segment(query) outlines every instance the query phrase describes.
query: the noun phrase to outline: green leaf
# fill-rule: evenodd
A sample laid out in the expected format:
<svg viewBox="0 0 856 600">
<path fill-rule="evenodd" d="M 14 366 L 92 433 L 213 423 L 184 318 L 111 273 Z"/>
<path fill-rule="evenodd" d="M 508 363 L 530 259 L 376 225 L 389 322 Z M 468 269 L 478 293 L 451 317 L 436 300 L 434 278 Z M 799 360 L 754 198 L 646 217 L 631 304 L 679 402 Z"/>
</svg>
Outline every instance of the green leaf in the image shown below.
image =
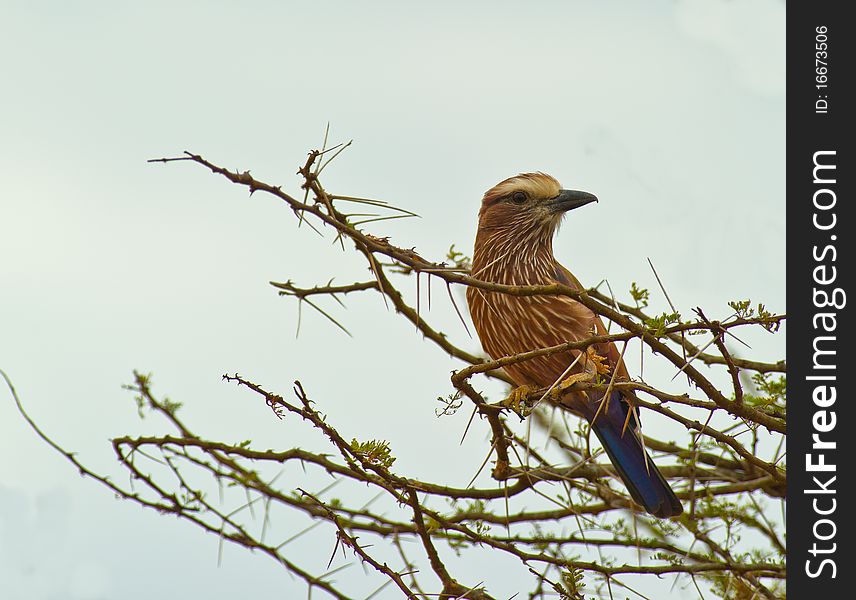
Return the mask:
<svg viewBox="0 0 856 600">
<path fill-rule="evenodd" d="M 354 438 L 350 444 L 354 452 L 368 462 L 375 465 L 389 468 L 397 460 L 391 454 L 391 450 L 387 441 L 379 440 L 372 440 L 364 442 L 359 442 Z"/>
</svg>

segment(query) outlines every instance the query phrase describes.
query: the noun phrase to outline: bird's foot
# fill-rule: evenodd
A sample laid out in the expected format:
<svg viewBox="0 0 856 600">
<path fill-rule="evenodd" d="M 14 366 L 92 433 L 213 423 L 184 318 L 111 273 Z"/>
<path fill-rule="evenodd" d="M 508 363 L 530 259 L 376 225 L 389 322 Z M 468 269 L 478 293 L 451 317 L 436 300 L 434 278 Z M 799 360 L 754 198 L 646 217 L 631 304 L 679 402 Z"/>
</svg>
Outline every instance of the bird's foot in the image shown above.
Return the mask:
<svg viewBox="0 0 856 600">
<path fill-rule="evenodd" d="M 587 350 L 586 362 L 587 368 L 591 368 L 592 365 L 595 372 L 599 375 L 608 375 L 611 371 L 607 358 L 598 354 L 591 346 Z"/>
<path fill-rule="evenodd" d="M 531 408 L 527 406 L 524 401 L 537 388 L 529 385 L 524 385 L 512 389 L 508 397 L 501 402 L 502 406 L 510 409 L 518 415 L 522 420 L 531 413 Z"/>
<path fill-rule="evenodd" d="M 560 382 L 554 389 L 552 393 L 557 397 L 574 384 L 580 382 L 587 382 L 593 380 L 596 374 L 589 372 L 583 372 L 570 375 Z"/>
</svg>

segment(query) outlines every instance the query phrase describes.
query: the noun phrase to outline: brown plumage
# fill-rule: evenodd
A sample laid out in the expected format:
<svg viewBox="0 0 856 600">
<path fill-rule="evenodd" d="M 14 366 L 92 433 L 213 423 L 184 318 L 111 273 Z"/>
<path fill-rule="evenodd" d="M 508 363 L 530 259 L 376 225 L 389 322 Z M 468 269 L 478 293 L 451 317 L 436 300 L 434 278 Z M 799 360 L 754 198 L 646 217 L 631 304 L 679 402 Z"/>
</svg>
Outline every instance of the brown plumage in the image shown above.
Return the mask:
<svg viewBox="0 0 856 600">
<path fill-rule="evenodd" d="M 544 285 L 560 283 L 581 291 L 583 287 L 573 275 L 554 259 L 552 247 L 553 237 L 565 212 L 598 200 L 588 193 L 562 189 L 557 179 L 543 173 L 525 173 L 502 181 L 484 194 L 473 256 L 472 276 L 480 280 L 509 285 Z M 474 324 L 486 352 L 495 359 L 570 341 L 579 341 L 606 331 L 601 319 L 584 305 L 566 296 L 516 296 L 469 287 L 467 299 Z M 636 501 L 657 517 L 681 514 L 681 505 L 641 445 L 633 416 L 626 428 L 628 401 L 633 393 L 615 391 L 598 415 L 602 397 L 588 393 L 563 393 L 562 405 L 590 421 L 616 469 Z M 614 369 L 617 381 L 630 379 L 617 349 L 612 342 L 593 345 L 590 352 L 571 351 L 535 358 L 504 367 L 517 386 L 550 387 L 559 380 L 573 362 L 577 362 L 568 374 L 597 373 L 610 378 Z"/>
</svg>

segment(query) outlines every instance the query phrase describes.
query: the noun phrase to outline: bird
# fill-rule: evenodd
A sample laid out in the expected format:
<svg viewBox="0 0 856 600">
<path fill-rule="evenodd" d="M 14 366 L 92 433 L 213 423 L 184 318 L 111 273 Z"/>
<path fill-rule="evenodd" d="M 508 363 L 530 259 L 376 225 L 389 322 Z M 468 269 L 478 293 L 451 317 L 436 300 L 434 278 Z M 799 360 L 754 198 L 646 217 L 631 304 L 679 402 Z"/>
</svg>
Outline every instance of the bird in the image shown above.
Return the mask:
<svg viewBox="0 0 856 600">
<path fill-rule="evenodd" d="M 588 421 L 633 500 L 654 516 L 664 518 L 680 515 L 683 509 L 679 500 L 644 448 L 638 428 L 638 415 L 630 415 L 635 397 L 632 390 L 607 385 L 609 398 L 605 399 L 603 390 L 570 391 L 562 382 L 585 380 L 629 381 L 629 375 L 616 345 L 612 341 L 592 344 L 585 350 L 571 349 L 506 365 L 504 369 L 519 391 L 552 388 L 558 393 L 561 406 Z M 553 239 L 564 217 L 570 211 L 598 201 L 596 196 L 587 192 L 563 189 L 555 178 L 542 172 L 520 174 L 504 180 L 487 191 L 482 198 L 471 266 L 471 276 L 481 281 L 499 284 L 523 286 L 561 284 L 580 292 L 585 290 L 579 280 L 556 260 L 553 253 Z M 598 315 L 577 300 L 564 295 L 515 295 L 468 286 L 466 296 L 473 323 L 485 351 L 494 360 L 537 349 L 606 334 L 606 328 Z M 595 258 L 602 250 L 596 247 L 590 250 Z"/>
</svg>

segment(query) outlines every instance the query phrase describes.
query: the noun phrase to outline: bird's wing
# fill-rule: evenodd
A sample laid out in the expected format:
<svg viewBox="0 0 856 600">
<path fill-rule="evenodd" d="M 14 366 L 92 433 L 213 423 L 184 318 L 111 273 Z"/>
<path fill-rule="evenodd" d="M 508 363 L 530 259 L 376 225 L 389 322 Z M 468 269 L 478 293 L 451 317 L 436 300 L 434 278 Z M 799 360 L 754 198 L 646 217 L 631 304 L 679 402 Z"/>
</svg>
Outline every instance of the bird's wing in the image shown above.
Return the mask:
<svg viewBox="0 0 856 600">
<path fill-rule="evenodd" d="M 596 351 L 601 355 L 606 357 L 607 361 L 611 368 L 617 367 L 617 376 L 625 379 L 629 379 L 629 375 L 627 371 L 618 349 L 614 343 L 610 342 L 596 345 Z M 586 290 L 580 282 L 568 269 L 557 263 L 556 274 L 556 281 L 582 292 Z M 600 317 L 583 305 L 571 299 L 566 298 L 582 309 L 588 312 L 596 334 L 600 336 L 609 334 Z"/>
<path fill-rule="evenodd" d="M 556 275 L 555 275 L 557 282 L 567 285 L 579 291 L 585 290 L 580 282 L 570 271 L 560 264 L 557 263 L 556 268 Z"/>
</svg>

